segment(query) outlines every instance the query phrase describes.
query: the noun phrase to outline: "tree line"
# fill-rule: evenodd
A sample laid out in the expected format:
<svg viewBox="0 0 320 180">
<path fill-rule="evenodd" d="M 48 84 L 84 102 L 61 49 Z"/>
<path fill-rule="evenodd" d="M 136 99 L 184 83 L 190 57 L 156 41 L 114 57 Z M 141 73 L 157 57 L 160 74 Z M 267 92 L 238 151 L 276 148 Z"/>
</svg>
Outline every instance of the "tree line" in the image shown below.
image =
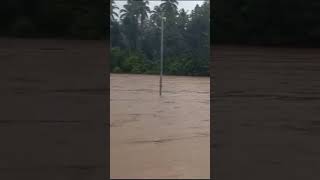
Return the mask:
<svg viewBox="0 0 320 180">
<path fill-rule="evenodd" d="M 209 64 L 210 34 L 210 8 L 208 0 L 197 6 L 188 14 L 184 8 L 178 9 L 178 0 L 162 0 L 160 5 L 150 9 L 147 0 L 128 0 L 123 9 L 120 9 L 120 14 L 117 14 L 115 10 L 118 8 L 113 0 L 110 8 L 111 16 L 110 26 L 111 28 L 110 38 L 111 44 L 111 72 L 138 73 L 159 73 L 161 32 L 161 16 L 166 17 L 164 24 L 164 36 L 163 41 L 164 45 L 164 73 L 176 75 L 201 75 L 205 76 L 209 75 L 208 64 Z"/>
<path fill-rule="evenodd" d="M 258 0 L 230 0 L 226 1 L 220 0 L 210 0 L 211 10 L 211 28 L 211 42 L 218 44 L 251 44 L 290 45 L 295 44 L 304 45 L 313 44 L 319 46 L 320 36 L 320 4 L 318 0 Z M 0 19 L 1 25 L 0 32 L 0 36 L 52 38 L 98 39 L 103 39 L 107 38 L 109 21 L 110 4 L 110 0 L 2 0 L 0 4 Z"/>
</svg>

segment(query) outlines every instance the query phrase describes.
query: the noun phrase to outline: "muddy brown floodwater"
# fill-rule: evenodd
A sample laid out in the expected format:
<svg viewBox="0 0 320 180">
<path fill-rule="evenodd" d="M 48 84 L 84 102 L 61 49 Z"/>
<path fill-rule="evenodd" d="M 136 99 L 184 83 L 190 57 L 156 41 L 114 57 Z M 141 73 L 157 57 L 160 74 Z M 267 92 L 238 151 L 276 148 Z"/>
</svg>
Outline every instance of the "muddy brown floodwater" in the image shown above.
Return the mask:
<svg viewBox="0 0 320 180">
<path fill-rule="evenodd" d="M 142 75 L 110 74 L 110 81 L 111 88 L 110 97 L 110 137 L 111 178 L 123 178 L 121 179 L 133 178 L 209 178 L 210 174 L 210 98 L 209 92 L 210 86 L 210 77 L 202 77 L 164 76 L 163 83 L 163 93 L 161 97 L 159 95 L 159 76 L 151 75 Z"/>
</svg>

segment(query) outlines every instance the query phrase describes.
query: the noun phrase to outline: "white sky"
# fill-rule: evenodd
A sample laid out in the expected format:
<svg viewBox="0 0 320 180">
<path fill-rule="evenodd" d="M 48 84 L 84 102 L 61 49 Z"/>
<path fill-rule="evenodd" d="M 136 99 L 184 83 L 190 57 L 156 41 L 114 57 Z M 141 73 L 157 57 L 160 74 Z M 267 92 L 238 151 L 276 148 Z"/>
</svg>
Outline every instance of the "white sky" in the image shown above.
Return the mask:
<svg viewBox="0 0 320 180">
<path fill-rule="evenodd" d="M 191 13 L 191 9 L 192 11 L 197 4 L 199 5 L 199 6 L 203 4 L 204 1 L 202 0 L 178 0 L 178 9 L 184 8 L 187 12 L 189 14 Z M 127 4 L 127 0 L 115 0 L 115 4 L 118 8 L 119 6 L 119 10 L 116 9 L 115 11 L 119 14 L 120 14 L 120 9 L 124 8 L 123 7 L 123 5 Z M 149 4 L 150 10 L 153 10 L 154 6 L 160 5 L 161 4 L 161 0 L 149 0 Z"/>
</svg>

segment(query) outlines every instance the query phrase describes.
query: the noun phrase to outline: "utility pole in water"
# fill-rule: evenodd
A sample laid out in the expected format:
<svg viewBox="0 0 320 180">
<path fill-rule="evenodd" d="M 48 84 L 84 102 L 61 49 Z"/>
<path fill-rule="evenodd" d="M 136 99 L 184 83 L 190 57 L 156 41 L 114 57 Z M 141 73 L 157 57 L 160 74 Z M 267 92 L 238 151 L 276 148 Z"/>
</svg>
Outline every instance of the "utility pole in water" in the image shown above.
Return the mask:
<svg viewBox="0 0 320 180">
<path fill-rule="evenodd" d="M 162 83 L 163 67 L 163 36 L 164 24 L 164 20 L 167 18 L 163 17 L 163 15 L 162 13 L 161 20 L 161 53 L 160 68 L 160 88 L 159 93 L 160 91 L 160 97 L 162 94 Z"/>
</svg>

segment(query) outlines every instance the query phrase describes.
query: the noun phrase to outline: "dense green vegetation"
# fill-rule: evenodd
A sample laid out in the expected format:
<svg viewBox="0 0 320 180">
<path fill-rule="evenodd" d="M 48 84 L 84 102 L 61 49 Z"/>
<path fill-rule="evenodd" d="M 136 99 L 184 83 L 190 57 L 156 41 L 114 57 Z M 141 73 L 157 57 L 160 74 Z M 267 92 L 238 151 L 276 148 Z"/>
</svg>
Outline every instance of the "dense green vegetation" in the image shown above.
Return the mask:
<svg viewBox="0 0 320 180">
<path fill-rule="evenodd" d="M 147 0 L 136 1 L 132 0 L 128 0 L 124 8 L 120 10 L 120 14 L 115 14 L 116 5 L 112 0 L 111 13 L 111 20 L 110 24 L 111 30 L 111 58 L 112 62 L 111 67 L 111 72 L 140 73 L 159 73 L 161 26 L 161 12 L 166 19 L 164 26 L 164 73 L 176 75 L 209 75 L 208 66 L 209 61 L 210 35 L 210 12 L 209 1 L 205 1 L 202 5 L 195 7 L 190 14 L 183 9 L 178 9 L 178 0 L 163 0 L 160 6 L 156 6 L 151 11 Z"/>
</svg>

